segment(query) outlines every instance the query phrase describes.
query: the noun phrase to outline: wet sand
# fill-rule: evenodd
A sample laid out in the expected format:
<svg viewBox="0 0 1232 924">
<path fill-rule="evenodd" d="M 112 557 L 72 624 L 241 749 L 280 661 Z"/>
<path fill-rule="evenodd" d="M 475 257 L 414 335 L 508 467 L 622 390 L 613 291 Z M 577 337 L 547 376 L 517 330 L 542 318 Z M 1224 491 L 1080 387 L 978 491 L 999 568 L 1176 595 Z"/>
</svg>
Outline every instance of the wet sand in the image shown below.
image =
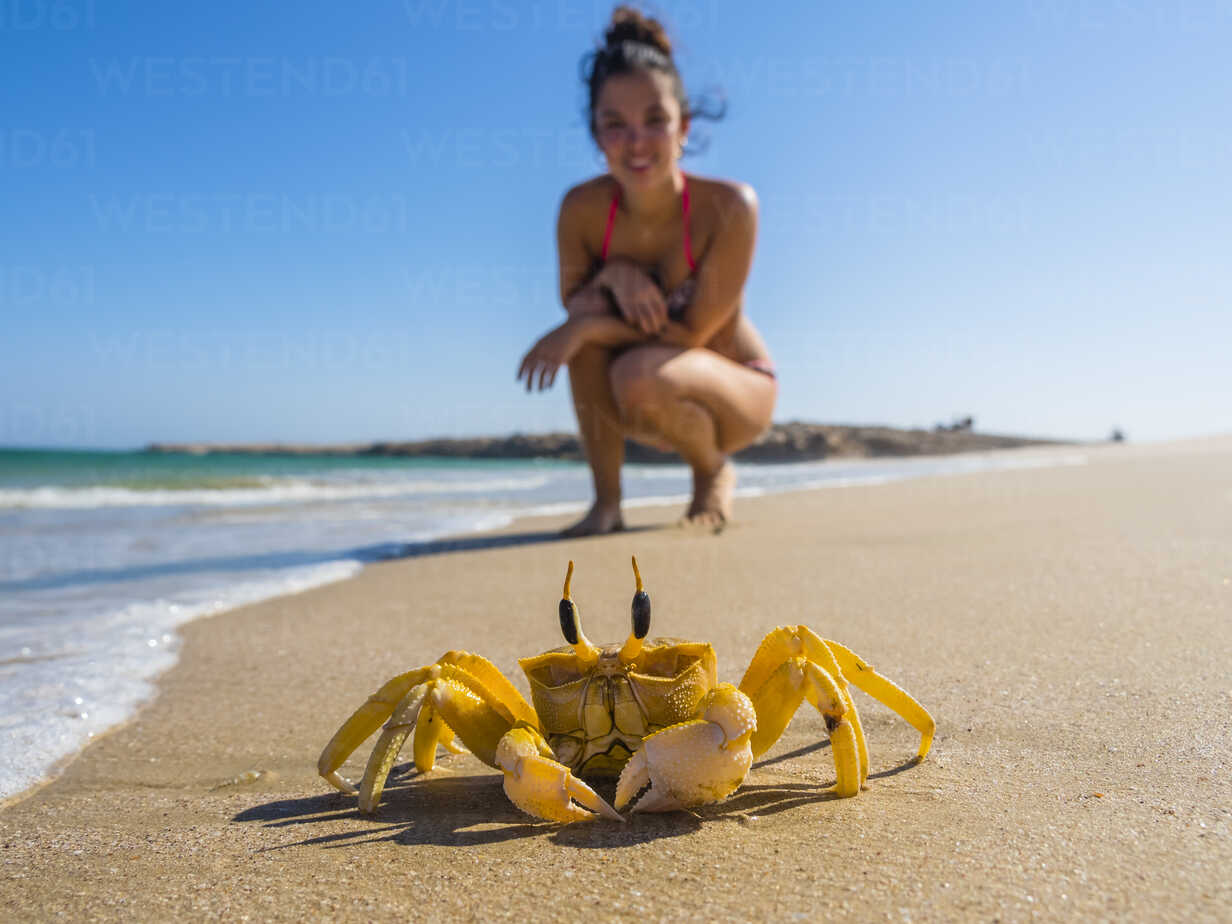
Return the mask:
<svg viewBox="0 0 1232 924">
<path fill-rule="evenodd" d="M 371 566 L 352 580 L 222 614 L 185 626 L 181 662 L 160 680 L 158 696 L 129 724 L 94 743 L 55 782 L 0 811 L 0 898 L 7 919 L 335 918 L 608 919 L 635 914 L 651 919 L 1044 919 L 1228 920 L 1232 907 L 1232 437 L 1173 444 L 1083 449 L 1088 463 L 797 493 L 737 502 L 738 523 L 719 538 L 671 527 L 678 509 L 633 508 L 625 534 L 581 541 L 535 541 L 554 521 L 522 521 L 499 542 L 470 541 L 436 554 Z M 847 644 L 913 693 L 939 721 L 930 758 L 912 767 L 917 734 L 893 714 L 859 694 L 874 772 L 860 797 L 837 801 L 826 792 L 835 777 L 822 721 L 806 707 L 731 800 L 695 812 L 562 826 L 534 822 L 505 802 L 498 775 L 467 755 L 444 757 L 432 775 L 399 775 L 376 817 L 365 817 L 315 775 L 316 756 L 339 723 L 385 678 L 457 646 L 482 652 L 526 690 L 515 659 L 560 644 L 555 610 L 566 559 L 577 561 L 573 590 L 592 640 L 622 640 L 628 630 L 629 553 L 636 553 L 654 603 L 653 633 L 711 640 L 722 680 L 738 681 L 762 634 L 779 623 L 805 623 Z M 359 774 L 367 748 L 347 768 Z"/>
</svg>

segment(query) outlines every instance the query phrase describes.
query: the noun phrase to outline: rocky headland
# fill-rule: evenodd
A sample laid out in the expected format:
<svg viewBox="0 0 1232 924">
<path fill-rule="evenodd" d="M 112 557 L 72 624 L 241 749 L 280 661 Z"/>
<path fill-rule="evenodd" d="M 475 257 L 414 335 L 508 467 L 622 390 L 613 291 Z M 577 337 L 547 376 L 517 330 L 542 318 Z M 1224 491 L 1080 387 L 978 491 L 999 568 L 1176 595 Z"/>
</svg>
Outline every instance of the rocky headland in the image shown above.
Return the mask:
<svg viewBox="0 0 1232 924">
<path fill-rule="evenodd" d="M 736 460 L 763 463 L 809 461 L 835 457 L 859 458 L 948 454 L 1039 445 L 1056 445 L 1062 441 L 974 432 L 968 420 L 960 424 L 924 429 L 903 429 L 881 426 L 839 425 L 796 422 L 774 424 L 758 441 L 735 455 Z M 577 434 L 559 432 L 534 435 L 516 433 L 508 436 L 371 442 L 359 444 L 323 445 L 270 443 L 255 444 L 157 443 L 146 446 L 147 451 L 158 453 L 428 457 L 483 459 L 516 459 L 539 458 L 580 461 L 585 457 Z M 679 463 L 679 457 L 629 442 L 627 446 L 627 461 L 643 463 Z"/>
</svg>

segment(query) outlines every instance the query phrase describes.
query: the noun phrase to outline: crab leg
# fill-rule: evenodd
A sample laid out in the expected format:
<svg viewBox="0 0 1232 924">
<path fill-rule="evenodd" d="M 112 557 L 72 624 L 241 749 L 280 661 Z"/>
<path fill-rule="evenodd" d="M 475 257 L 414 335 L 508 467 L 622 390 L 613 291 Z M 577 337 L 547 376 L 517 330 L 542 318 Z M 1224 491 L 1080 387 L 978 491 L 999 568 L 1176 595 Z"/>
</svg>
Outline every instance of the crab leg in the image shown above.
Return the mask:
<svg viewBox="0 0 1232 924">
<path fill-rule="evenodd" d="M 404 673 L 389 680 L 347 719 L 323 750 L 318 763 L 318 771 L 332 786 L 345 793 L 355 793 L 355 786 L 337 772 L 350 755 L 388 719 L 416 686 L 430 682 L 453 681 L 490 704 L 505 722 L 500 735 L 518 720 L 537 725 L 535 713 L 521 695 L 491 662 L 477 655 L 451 650 L 434 664 Z M 416 733 L 416 763 L 421 771 L 430 770 L 434 762 L 435 744 L 440 743 L 453 750 L 458 750 L 453 741 L 457 728 L 449 728 L 448 719 L 441 720 L 431 707 L 424 716 L 430 729 Z M 489 766 L 499 733 L 487 749 Z"/>
<path fill-rule="evenodd" d="M 696 719 L 667 727 L 645 738 L 642 747 L 635 751 L 620 776 L 615 800 L 617 808 L 624 808 L 649 784 L 650 788 L 634 805 L 633 811 L 666 811 L 723 800 L 743 782 L 753 759 L 750 742 L 756 723 L 756 713 L 750 700 L 734 686 L 724 683 L 717 686 L 703 699 Z"/>
<path fill-rule="evenodd" d="M 753 752 L 756 757 L 764 753 L 778 740 L 806 695 L 802 667 L 805 660 L 814 662 L 831 679 L 843 708 L 837 711 L 850 726 L 856 742 L 860 783 L 866 780 L 869 767 L 867 744 L 857 709 L 834 655 L 822 640 L 806 626 L 779 626 L 763 639 L 741 682 L 740 689 L 753 699 L 758 708 L 758 728 L 753 740 Z M 783 672 L 783 665 L 794 662 L 801 666 L 797 672 Z"/>
<path fill-rule="evenodd" d="M 427 683 L 417 686 L 405 697 L 384 729 L 370 756 L 359 793 L 359 806 L 362 812 L 371 813 L 379 802 L 387 779 L 399 752 L 421 712 L 428 689 Z"/>
<path fill-rule="evenodd" d="M 830 737 L 837 777 L 834 791 L 841 797 L 857 796 L 862 781 L 866 778 L 867 770 L 861 763 L 861 755 L 855 728 L 851 721 L 845 698 L 831 675 L 814 663 L 806 661 L 803 666 L 805 680 L 805 697 L 823 715 Z"/>
<path fill-rule="evenodd" d="M 463 754 L 468 752 L 465 746 L 457 742 L 455 732 L 442 722 L 438 739 L 438 744 L 453 754 Z"/>
<path fill-rule="evenodd" d="M 935 721 L 929 712 L 905 691 L 888 679 L 879 674 L 859 656 L 841 644 L 830 640 L 825 640 L 825 644 L 833 653 L 847 679 L 864 692 L 883 703 L 899 715 L 922 734 L 916 762 L 923 760 L 929 751 L 935 731 Z"/>
<path fill-rule="evenodd" d="M 866 739 L 855 701 L 848 688 L 845 675 L 829 645 L 807 626 L 801 625 L 795 628 L 803 645 L 808 658 L 823 668 L 834 680 L 848 709 L 847 718 L 853 728 L 859 754 L 861 772 L 860 777 L 861 786 L 866 781 L 869 771 L 869 757 Z"/>
<path fill-rule="evenodd" d="M 862 732 L 858 733 L 849 705 L 850 701 L 831 674 L 820 666 L 804 657 L 796 657 L 783 662 L 750 697 L 757 712 L 757 730 L 753 738 L 753 754 L 758 755 L 765 752 L 781 735 L 803 700 L 807 699 L 823 716 L 831 742 L 837 777 L 835 790 L 838 795 L 847 797 L 856 795 L 867 772 L 860 743 Z"/>
<path fill-rule="evenodd" d="M 414 688 L 402 702 L 383 732 L 369 760 L 360 790 L 359 808 L 370 814 L 377 806 L 388 775 L 400 750 L 413 727 L 415 731 L 415 762 L 422 772 L 434 766 L 436 744 L 443 728 L 455 730 L 476 756 L 494 766 L 496 745 L 512 723 L 507 713 L 489 692 L 460 670 L 448 665 L 439 665 L 434 676 Z"/>
<path fill-rule="evenodd" d="M 424 705 L 414 725 L 413 756 L 415 765 L 423 772 L 431 770 L 435 765 L 437 746 L 442 733 L 448 726 L 431 705 Z"/>
<path fill-rule="evenodd" d="M 855 736 L 860 768 L 860 783 L 863 787 L 869 773 L 869 756 L 866 738 L 855 702 L 849 691 L 840 682 L 839 686 L 848 709 L 846 717 L 852 727 Z"/>
<path fill-rule="evenodd" d="M 428 679 L 431 666 L 396 675 L 368 698 L 339 729 L 324 748 L 318 762 L 318 773 L 340 791 L 346 793 L 356 793 L 354 785 L 336 772 L 351 754 L 392 715 L 396 707 L 414 688 Z"/>
<path fill-rule="evenodd" d="M 507 709 L 516 720 L 537 726 L 538 722 L 535 712 L 517 689 L 494 664 L 482 656 L 459 650 L 453 650 L 444 654 L 437 663 L 453 665 L 460 668 L 473 677 Z"/>
</svg>

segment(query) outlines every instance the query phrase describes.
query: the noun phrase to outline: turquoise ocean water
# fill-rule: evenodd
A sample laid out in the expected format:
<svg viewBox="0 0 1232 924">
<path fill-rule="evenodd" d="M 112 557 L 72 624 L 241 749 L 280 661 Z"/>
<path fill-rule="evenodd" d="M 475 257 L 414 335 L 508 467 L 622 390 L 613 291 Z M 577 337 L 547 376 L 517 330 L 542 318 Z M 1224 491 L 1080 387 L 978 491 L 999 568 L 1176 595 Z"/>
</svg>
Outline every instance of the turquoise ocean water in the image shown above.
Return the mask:
<svg viewBox="0 0 1232 924">
<path fill-rule="evenodd" d="M 152 680 L 176 660 L 177 627 L 192 618 L 352 576 L 367 562 L 430 550 L 432 541 L 497 528 L 525 515 L 582 512 L 591 500 L 590 474 L 583 464 L 536 460 L 514 461 L 0 450 L 0 799 L 25 791 L 100 732 L 126 718 L 153 693 Z M 1029 465 L 1067 464 L 1082 459 L 1071 450 L 1046 453 L 979 454 L 911 459 L 842 461 L 740 467 L 740 495 L 831 487 Z M 685 466 L 625 466 L 626 504 L 685 503 L 691 483 Z"/>
</svg>

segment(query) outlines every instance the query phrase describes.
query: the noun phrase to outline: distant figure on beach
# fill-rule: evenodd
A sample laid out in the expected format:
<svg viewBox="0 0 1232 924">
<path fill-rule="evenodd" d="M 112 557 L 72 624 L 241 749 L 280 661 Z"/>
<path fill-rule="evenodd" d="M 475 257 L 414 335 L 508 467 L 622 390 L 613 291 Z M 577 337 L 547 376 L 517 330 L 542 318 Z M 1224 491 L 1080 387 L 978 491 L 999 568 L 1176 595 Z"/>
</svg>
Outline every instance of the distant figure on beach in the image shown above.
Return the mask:
<svg viewBox="0 0 1232 924">
<path fill-rule="evenodd" d="M 610 171 L 571 188 L 562 199 L 557 227 L 560 293 L 569 318 L 537 341 L 522 360 L 518 373 L 528 389 L 551 387 L 561 366 L 567 366 L 579 430 L 593 477 L 595 501 L 588 513 L 564 534 L 578 537 L 622 529 L 620 472 L 626 438 L 681 455 L 693 471 L 693 496 L 682 522 L 719 529 L 730 519 L 736 477 L 728 456 L 753 442 L 770 424 L 777 393 L 775 370 L 765 343 L 743 312 L 743 290 L 752 262 L 757 226 L 757 196 L 747 184 L 683 174 L 680 165 L 692 118 L 711 115 L 690 105 L 661 23 L 623 5 L 614 11 L 602 46 L 583 59 L 589 102 L 589 127 Z"/>
</svg>

